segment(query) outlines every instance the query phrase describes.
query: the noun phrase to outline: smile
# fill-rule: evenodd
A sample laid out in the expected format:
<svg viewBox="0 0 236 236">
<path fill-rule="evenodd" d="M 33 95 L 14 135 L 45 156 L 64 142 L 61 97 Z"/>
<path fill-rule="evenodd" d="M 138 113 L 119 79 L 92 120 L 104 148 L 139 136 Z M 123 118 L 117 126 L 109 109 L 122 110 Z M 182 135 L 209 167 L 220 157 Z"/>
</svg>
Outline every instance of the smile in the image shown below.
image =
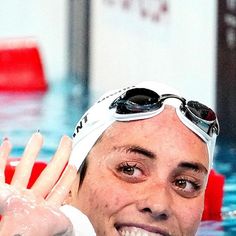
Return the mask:
<svg viewBox="0 0 236 236">
<path fill-rule="evenodd" d="M 118 231 L 121 236 L 164 236 L 165 234 L 160 233 L 156 233 L 144 230 L 144 229 L 139 228 L 135 227 L 131 227 L 125 226 L 126 227 L 121 227 Z"/>
</svg>

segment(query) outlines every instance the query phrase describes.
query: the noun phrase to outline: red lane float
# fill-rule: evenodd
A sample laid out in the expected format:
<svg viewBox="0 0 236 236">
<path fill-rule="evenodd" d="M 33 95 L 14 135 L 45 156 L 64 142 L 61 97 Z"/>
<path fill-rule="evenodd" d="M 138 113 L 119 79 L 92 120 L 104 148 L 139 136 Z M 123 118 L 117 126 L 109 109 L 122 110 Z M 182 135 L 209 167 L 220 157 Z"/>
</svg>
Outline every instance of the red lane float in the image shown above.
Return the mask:
<svg viewBox="0 0 236 236">
<path fill-rule="evenodd" d="M 223 219 L 221 213 L 223 201 L 224 193 L 224 183 L 225 179 L 224 176 L 218 173 L 214 170 L 211 170 L 205 195 L 205 202 L 203 216 L 202 215 L 202 220 L 214 220 L 218 221 Z"/>
<path fill-rule="evenodd" d="M 220 174 L 219 174 L 214 170 L 212 170 L 210 174 L 208 183 L 205 196 L 205 203 L 204 210 L 202 218 L 202 220 L 214 220 L 218 221 L 222 219 L 221 216 L 221 211 L 223 199 L 224 176 Z M 30 180 L 28 186 L 28 188 L 30 188 L 36 180 L 45 167 L 46 167 L 47 163 L 38 161 L 34 164 Z M 19 159 L 11 158 L 13 159 L 9 159 L 6 168 L 5 172 L 6 180 L 7 183 L 10 183 L 15 170 L 16 165 L 18 164 L 20 159 Z"/>
<path fill-rule="evenodd" d="M 36 42 L 31 38 L 23 38 L 21 39 L 5 39 L 0 40 L 0 91 L 13 92 L 27 92 L 42 91 L 46 91 L 48 87 L 45 77 L 43 66 L 40 54 L 39 49 Z"/>
<path fill-rule="evenodd" d="M 47 163 L 40 161 L 36 161 L 34 165 L 32 171 L 30 179 L 27 187 L 30 188 L 34 183 L 36 181 L 40 174 L 44 169 L 47 165 Z M 15 168 L 19 162 L 20 159 L 18 158 L 13 158 L 8 160 L 5 171 L 5 180 L 8 185 L 11 181 L 15 171 Z"/>
</svg>

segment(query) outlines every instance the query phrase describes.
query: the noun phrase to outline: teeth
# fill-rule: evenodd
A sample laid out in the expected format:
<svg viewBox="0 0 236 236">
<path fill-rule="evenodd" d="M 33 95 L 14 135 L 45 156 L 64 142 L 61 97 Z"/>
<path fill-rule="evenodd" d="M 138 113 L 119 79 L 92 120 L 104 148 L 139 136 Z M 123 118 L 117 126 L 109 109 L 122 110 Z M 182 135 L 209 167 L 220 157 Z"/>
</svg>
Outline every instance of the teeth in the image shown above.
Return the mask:
<svg viewBox="0 0 236 236">
<path fill-rule="evenodd" d="M 161 236 L 161 234 L 154 233 L 148 232 L 140 228 L 132 227 L 123 227 L 125 228 L 121 228 L 119 231 L 120 235 L 123 236 Z"/>
</svg>

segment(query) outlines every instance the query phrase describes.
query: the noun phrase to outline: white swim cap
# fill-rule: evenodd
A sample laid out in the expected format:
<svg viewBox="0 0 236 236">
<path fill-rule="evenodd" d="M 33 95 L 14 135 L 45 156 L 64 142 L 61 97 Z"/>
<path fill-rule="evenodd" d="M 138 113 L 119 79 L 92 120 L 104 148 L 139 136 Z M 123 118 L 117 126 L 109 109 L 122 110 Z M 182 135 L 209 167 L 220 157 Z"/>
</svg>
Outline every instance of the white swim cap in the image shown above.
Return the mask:
<svg viewBox="0 0 236 236">
<path fill-rule="evenodd" d="M 126 87 L 121 89 L 111 91 L 103 95 L 82 117 L 76 125 L 73 136 L 73 145 L 69 163 L 75 165 L 78 170 L 91 149 L 103 132 L 115 121 L 126 121 L 144 119 L 157 115 L 164 109 L 163 105 L 158 108 L 155 108 L 151 111 L 147 111 L 139 113 L 129 114 L 116 114 L 116 108 L 111 108 L 111 104 L 123 94 L 128 91 L 139 88 L 143 89 L 150 90 L 160 96 L 167 95 L 163 100 L 163 104 L 168 104 L 176 108 L 176 112 L 181 121 L 207 144 L 209 156 L 209 168 L 212 168 L 214 150 L 217 134 L 218 136 L 219 125 L 216 117 L 215 116 L 213 131 L 210 135 L 200 127 L 205 126 L 208 128 L 210 122 L 200 119 L 193 114 L 188 109 L 188 114 L 183 112 L 180 108 L 185 100 L 178 91 L 166 85 L 150 81 L 146 81 L 133 86 Z M 202 105 L 204 109 L 207 108 L 214 114 L 212 110 L 205 106 L 197 102 L 193 104 L 197 109 L 197 106 Z M 191 113 L 191 121 L 189 118 L 189 113 Z M 141 104 L 140 108 L 144 107 Z"/>
</svg>

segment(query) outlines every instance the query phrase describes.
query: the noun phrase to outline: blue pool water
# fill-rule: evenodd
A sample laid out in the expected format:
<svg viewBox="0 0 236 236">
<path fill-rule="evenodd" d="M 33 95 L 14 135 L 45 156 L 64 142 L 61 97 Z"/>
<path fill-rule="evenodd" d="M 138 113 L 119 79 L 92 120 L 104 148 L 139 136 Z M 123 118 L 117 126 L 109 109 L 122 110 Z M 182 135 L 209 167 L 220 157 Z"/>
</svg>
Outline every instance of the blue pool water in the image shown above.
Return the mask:
<svg viewBox="0 0 236 236">
<path fill-rule="evenodd" d="M 89 99 L 80 95 L 80 89 L 66 81 L 51 84 L 49 91 L 45 93 L 19 94 L 15 93 L 6 93 L 0 94 L 0 104 L 1 108 L 0 115 L 0 138 L 8 137 L 14 145 L 12 156 L 17 157 L 21 156 L 25 145 L 32 133 L 38 130 L 44 135 L 45 140 L 43 148 L 40 154 L 39 159 L 47 161 L 51 158 L 54 153 L 60 139 L 63 134 L 72 135 L 75 124 L 87 107 Z M 236 209 L 236 147 L 226 146 L 216 148 L 215 169 L 220 173 L 224 174 L 226 178 L 224 201 L 222 211 L 228 212 Z M 198 235 L 203 236 L 236 236 L 236 217 L 228 217 L 224 220 L 219 222 L 203 222 L 199 230 Z M 95 100 L 90 97 L 90 100 Z"/>
<path fill-rule="evenodd" d="M 14 145 L 14 148 L 12 152 L 12 156 L 19 156 L 22 154 L 25 144 L 32 134 L 34 132 L 38 130 L 42 133 L 45 139 L 44 146 L 39 158 L 43 160 L 48 160 L 53 154 L 62 135 L 65 134 L 71 136 L 75 125 L 84 110 L 86 106 L 85 103 L 86 99 L 81 99 L 73 85 L 66 81 L 62 81 L 59 83 L 50 84 L 50 89 L 45 93 L 30 93 L 26 94 L 18 93 L 4 93 L 0 94 L 0 104 L 1 108 L 0 117 L 0 138 L 8 137 Z"/>
</svg>

